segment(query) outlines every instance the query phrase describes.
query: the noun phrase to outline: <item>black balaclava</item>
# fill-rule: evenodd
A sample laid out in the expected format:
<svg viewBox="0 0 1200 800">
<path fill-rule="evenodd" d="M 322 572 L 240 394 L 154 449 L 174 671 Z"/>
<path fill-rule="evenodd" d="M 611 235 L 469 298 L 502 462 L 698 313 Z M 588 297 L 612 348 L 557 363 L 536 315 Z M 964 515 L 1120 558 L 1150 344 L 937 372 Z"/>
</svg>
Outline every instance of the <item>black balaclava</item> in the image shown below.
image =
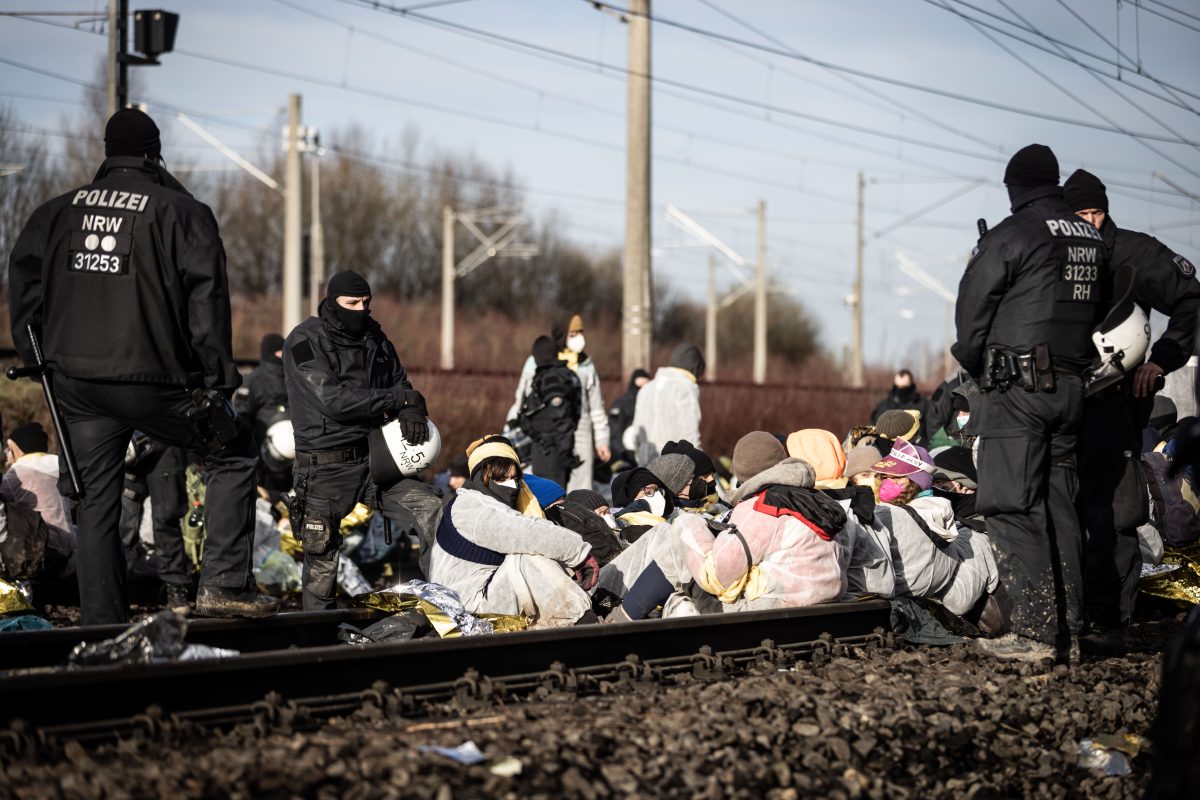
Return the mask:
<svg viewBox="0 0 1200 800">
<path fill-rule="evenodd" d="M 346 270 L 337 273 L 330 280 L 327 287 L 327 295 L 332 312 L 345 331 L 351 335 L 361 337 L 366 333 L 369 310 L 354 310 L 346 308 L 337 303 L 337 298 L 341 296 L 359 297 L 372 295 L 367 280 L 355 271 Z"/>
<path fill-rule="evenodd" d="M 1039 144 L 1031 144 L 1016 152 L 1007 164 L 1004 177 L 1013 210 L 1023 205 L 1023 198 L 1034 190 L 1058 186 L 1059 178 L 1059 166 L 1055 155 L 1049 147 Z"/>
<path fill-rule="evenodd" d="M 114 113 L 107 122 L 104 138 L 106 157 L 119 157 L 123 156 L 157 158 L 161 156 L 161 145 L 159 128 L 146 113 L 134 108 L 125 108 Z"/>
<path fill-rule="evenodd" d="M 1105 184 L 1096 176 L 1084 170 L 1080 169 L 1074 172 L 1063 185 L 1064 198 L 1073 212 L 1088 209 L 1099 209 L 1107 213 L 1109 208 Z"/>
<path fill-rule="evenodd" d="M 269 333 L 262 338 L 260 345 L 260 359 L 261 363 L 281 364 L 281 358 L 275 354 L 282 351 L 285 341 L 283 336 L 278 333 Z"/>
</svg>

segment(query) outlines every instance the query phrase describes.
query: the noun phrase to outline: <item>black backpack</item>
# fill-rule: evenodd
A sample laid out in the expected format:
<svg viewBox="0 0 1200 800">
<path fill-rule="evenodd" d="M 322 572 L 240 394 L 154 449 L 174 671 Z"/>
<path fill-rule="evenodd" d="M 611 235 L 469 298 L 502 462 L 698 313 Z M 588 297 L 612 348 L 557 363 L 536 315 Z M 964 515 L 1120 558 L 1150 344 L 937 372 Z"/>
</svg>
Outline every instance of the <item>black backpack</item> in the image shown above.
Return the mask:
<svg viewBox="0 0 1200 800">
<path fill-rule="evenodd" d="M 534 438 L 575 429 L 579 421 L 581 409 L 581 390 L 578 378 L 569 368 L 563 367 L 540 368 L 535 372 L 530 389 L 522 403 L 519 419 L 522 428 Z"/>
</svg>

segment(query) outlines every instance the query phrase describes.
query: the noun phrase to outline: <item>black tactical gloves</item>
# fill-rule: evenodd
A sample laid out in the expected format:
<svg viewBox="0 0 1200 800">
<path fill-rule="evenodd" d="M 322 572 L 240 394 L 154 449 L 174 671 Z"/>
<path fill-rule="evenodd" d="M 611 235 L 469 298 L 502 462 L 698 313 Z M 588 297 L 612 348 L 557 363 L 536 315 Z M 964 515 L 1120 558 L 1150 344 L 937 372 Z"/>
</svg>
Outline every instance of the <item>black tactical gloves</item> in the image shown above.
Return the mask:
<svg viewBox="0 0 1200 800">
<path fill-rule="evenodd" d="M 412 445 L 424 444 L 429 438 L 426 403 L 422 395 L 415 390 L 396 387 L 397 409 L 397 417 L 403 438 Z"/>
</svg>

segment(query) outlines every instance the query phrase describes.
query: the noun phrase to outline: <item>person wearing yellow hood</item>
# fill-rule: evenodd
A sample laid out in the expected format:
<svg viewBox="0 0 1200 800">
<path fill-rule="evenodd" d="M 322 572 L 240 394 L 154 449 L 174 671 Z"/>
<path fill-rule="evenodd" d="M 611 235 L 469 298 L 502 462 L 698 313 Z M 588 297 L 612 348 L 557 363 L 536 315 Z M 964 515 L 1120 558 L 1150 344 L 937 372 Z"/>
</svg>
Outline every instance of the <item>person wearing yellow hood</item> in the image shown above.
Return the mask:
<svg viewBox="0 0 1200 800">
<path fill-rule="evenodd" d="M 600 570 L 588 544 L 576 533 L 547 521 L 537 500 L 523 480 L 518 456 L 508 439 L 494 434 L 475 441 L 467 450 L 469 478 L 450 501 L 439 523 L 430 561 L 430 580 L 455 591 L 469 612 L 520 615 L 532 619 L 532 627 L 559 627 L 594 620 L 587 591 L 594 586 Z"/>
<path fill-rule="evenodd" d="M 556 322 L 551 332 L 558 351 L 558 356 L 580 381 L 580 405 L 578 422 L 575 429 L 574 452 L 579 464 L 571 469 L 565 488 L 569 491 L 580 489 L 593 489 L 593 466 L 595 457 L 606 463 L 612 458 L 607 408 L 603 397 L 601 383 L 593 361 L 585 350 L 584 322 L 579 314 L 574 314 L 565 322 Z M 532 354 L 523 366 L 515 397 L 515 402 L 505 419 L 514 421 L 531 387 L 536 366 Z"/>
</svg>

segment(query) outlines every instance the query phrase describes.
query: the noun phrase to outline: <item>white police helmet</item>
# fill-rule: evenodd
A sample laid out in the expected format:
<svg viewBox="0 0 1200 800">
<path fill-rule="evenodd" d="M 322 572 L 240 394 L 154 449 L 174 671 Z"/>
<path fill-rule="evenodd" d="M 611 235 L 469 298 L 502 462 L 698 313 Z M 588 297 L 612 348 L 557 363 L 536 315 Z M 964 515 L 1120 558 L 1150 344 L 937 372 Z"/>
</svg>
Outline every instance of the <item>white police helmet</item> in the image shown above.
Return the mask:
<svg viewBox="0 0 1200 800">
<path fill-rule="evenodd" d="M 378 486 L 387 487 L 401 479 L 415 476 L 418 472 L 431 466 L 440 453 L 441 445 L 440 433 L 432 421 L 427 420 L 429 439 L 420 445 L 411 444 L 403 437 L 398 420 L 394 420 L 379 428 L 371 431 L 368 437 L 370 456 L 370 468 L 373 479 Z"/>
<path fill-rule="evenodd" d="M 266 434 L 266 442 L 267 450 L 271 457 L 278 461 L 291 461 L 295 459 L 296 451 L 293 425 L 290 420 L 282 419 L 271 424 L 268 428 Z"/>
<path fill-rule="evenodd" d="M 1117 382 L 1141 365 L 1149 347 L 1150 337 L 1149 321 L 1144 311 L 1133 301 L 1131 291 L 1126 291 L 1101 324 L 1092 334 L 1092 340 L 1099 354 L 1099 364 L 1088 370 L 1086 394 L 1092 394 Z"/>
</svg>

